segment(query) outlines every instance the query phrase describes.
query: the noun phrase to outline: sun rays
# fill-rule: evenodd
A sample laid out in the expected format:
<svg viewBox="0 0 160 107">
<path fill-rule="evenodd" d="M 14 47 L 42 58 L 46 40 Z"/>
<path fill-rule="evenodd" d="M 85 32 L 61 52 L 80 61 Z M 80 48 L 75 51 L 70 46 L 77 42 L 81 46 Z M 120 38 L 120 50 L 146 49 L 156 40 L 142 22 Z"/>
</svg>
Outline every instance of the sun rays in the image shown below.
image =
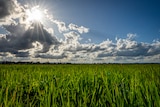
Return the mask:
<svg viewBox="0 0 160 107">
<path fill-rule="evenodd" d="M 26 16 L 27 16 L 26 20 L 28 23 L 31 22 L 32 22 L 32 23 L 36 21 L 37 22 L 41 22 L 42 23 L 44 19 L 44 13 L 40 8 L 39 6 L 34 6 L 36 7 L 32 7 L 32 8 L 27 10 L 26 12 Z"/>
</svg>

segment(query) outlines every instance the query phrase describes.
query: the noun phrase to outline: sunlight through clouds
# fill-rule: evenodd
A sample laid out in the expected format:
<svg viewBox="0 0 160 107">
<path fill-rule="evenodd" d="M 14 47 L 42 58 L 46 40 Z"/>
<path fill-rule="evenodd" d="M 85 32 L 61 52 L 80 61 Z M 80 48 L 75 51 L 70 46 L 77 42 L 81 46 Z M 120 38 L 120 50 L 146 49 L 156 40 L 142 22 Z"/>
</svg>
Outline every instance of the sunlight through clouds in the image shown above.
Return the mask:
<svg viewBox="0 0 160 107">
<path fill-rule="evenodd" d="M 26 11 L 27 19 L 26 20 L 30 22 L 31 21 L 40 21 L 40 22 L 45 19 L 42 18 L 44 17 L 42 12 L 39 8 L 39 6 L 36 6 L 32 8 L 31 9 Z"/>
<path fill-rule="evenodd" d="M 5 4 L 4 6 L 0 5 L 0 12 L 3 14 L 0 14 L 0 26 L 4 28 L 9 33 L 5 34 L 0 34 L 0 61 L 24 60 L 31 61 L 37 61 L 41 60 L 42 62 L 48 60 L 51 62 L 55 62 L 60 60 L 64 62 L 85 63 L 119 63 L 124 62 L 122 63 L 128 62 L 132 63 L 139 62 L 151 62 L 156 63 L 160 62 L 160 41 L 158 40 L 151 43 L 141 42 L 136 41 L 137 34 L 129 33 L 125 35 L 125 38 L 115 38 L 114 40 L 108 39 L 110 38 L 104 40 L 99 43 L 94 43 L 91 38 L 87 39 L 88 42 L 82 43 L 82 41 L 84 38 L 85 34 L 90 34 L 90 28 L 81 25 L 77 25 L 73 23 L 67 23 L 58 19 L 54 19 L 53 15 L 49 13 L 47 9 L 43 8 L 38 5 L 31 7 L 27 5 L 24 6 L 20 4 L 15 0 L 1 0 L 0 3 Z M 50 26 L 46 26 L 48 22 Z M 59 38 L 60 34 L 63 38 Z"/>
</svg>

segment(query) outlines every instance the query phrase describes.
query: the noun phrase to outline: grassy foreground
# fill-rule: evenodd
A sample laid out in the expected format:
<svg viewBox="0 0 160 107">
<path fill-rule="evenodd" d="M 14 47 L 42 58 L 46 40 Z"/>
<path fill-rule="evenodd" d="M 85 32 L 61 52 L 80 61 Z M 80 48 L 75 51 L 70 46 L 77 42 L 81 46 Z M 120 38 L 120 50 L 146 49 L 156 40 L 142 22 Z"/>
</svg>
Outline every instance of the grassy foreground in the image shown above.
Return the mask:
<svg viewBox="0 0 160 107">
<path fill-rule="evenodd" d="M 145 64 L 135 65 L 137 64 L 129 65 L 113 65 L 108 65 L 0 65 L 0 107 L 138 107 L 142 106 L 149 107 L 160 107 L 160 64 Z"/>
</svg>

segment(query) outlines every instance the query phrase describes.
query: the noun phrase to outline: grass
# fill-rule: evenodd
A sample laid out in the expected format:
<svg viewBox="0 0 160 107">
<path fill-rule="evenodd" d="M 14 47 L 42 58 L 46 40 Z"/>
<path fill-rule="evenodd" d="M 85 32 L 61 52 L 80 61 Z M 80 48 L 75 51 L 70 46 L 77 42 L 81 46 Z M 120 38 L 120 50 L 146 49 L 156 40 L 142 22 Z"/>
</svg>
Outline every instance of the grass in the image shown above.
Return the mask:
<svg viewBox="0 0 160 107">
<path fill-rule="evenodd" d="M 160 64 L 128 64 L 124 65 L 116 64 L 109 64 L 107 65 L 0 65 L 0 107 L 138 107 L 142 106 L 149 107 L 160 107 Z"/>
</svg>

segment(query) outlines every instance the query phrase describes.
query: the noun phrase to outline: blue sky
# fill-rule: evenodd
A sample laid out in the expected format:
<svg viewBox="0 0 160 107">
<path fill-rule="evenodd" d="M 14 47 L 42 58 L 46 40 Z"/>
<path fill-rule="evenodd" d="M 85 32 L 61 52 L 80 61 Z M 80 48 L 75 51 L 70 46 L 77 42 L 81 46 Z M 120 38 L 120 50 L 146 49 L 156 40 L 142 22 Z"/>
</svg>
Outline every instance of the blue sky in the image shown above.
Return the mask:
<svg viewBox="0 0 160 107">
<path fill-rule="evenodd" d="M 75 23 L 78 25 L 83 25 L 89 28 L 90 28 L 90 34 L 86 34 L 90 37 L 95 36 L 99 35 L 101 37 L 100 38 L 96 38 L 95 43 L 99 39 L 98 42 L 102 41 L 107 38 L 113 39 L 114 41 L 115 37 L 125 38 L 128 33 L 132 33 L 137 34 L 136 40 L 140 42 L 151 42 L 155 39 L 159 39 L 160 35 L 160 7 L 159 9 L 160 1 L 158 0 L 100 0 L 102 1 L 96 0 L 46 0 L 48 1 L 39 0 L 38 2 L 34 0 L 34 5 L 36 4 L 40 4 L 45 7 L 48 8 L 53 15 L 55 19 L 65 21 L 63 22 L 70 23 Z M 24 2 L 31 3 L 32 5 L 33 1 L 31 0 L 30 1 L 20 0 Z"/>
<path fill-rule="evenodd" d="M 160 13 L 160 7 L 159 9 L 160 1 L 158 0 L 17 0 L 12 1 L 8 0 L 0 0 L 1 15 L 0 16 L 0 60 L 2 61 L 6 60 L 13 61 L 40 61 L 44 62 L 49 60 L 51 62 L 62 61 L 60 62 L 89 63 L 96 62 L 101 63 L 105 62 L 106 63 L 144 63 L 160 63 Z M 43 17 L 39 20 L 28 20 L 31 19 L 38 19 L 33 14 L 36 9 L 41 12 Z"/>
<path fill-rule="evenodd" d="M 127 33 L 133 33 L 137 34 L 137 38 L 135 38 L 139 41 L 147 42 L 151 42 L 155 39 L 159 39 L 160 35 L 160 7 L 159 9 L 160 1 L 158 0 L 100 0 L 102 1 L 96 0 L 60 0 L 58 1 L 52 1 L 51 6 L 50 6 L 53 11 L 54 17 L 69 23 L 75 23 L 79 25 L 84 25 L 89 28 L 94 31 L 92 32 L 98 33 L 105 38 L 111 38 L 111 39 L 115 38 L 115 36 L 121 37 L 125 37 Z"/>
</svg>

